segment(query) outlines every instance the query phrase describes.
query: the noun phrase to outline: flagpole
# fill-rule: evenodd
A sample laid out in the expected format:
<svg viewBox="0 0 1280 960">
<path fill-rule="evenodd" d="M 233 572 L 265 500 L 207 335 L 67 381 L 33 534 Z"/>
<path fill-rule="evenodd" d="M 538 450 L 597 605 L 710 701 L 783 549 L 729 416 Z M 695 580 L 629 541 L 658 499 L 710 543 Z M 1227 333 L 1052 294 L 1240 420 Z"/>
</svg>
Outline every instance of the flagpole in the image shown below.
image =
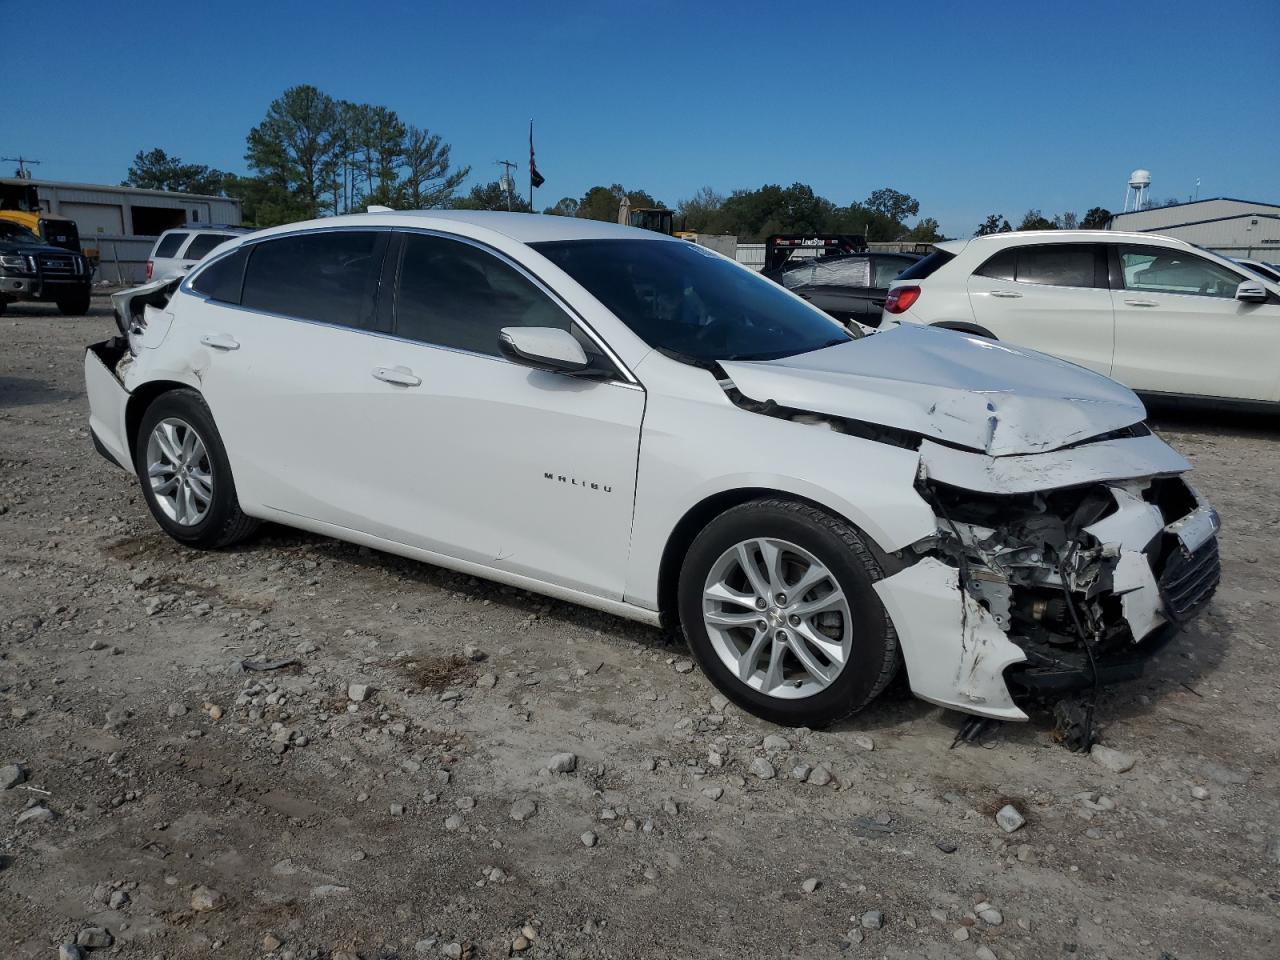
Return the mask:
<svg viewBox="0 0 1280 960">
<path fill-rule="evenodd" d="M 534 189 L 533 182 L 533 120 L 531 117 L 530 124 L 530 154 L 529 177 L 529 199 L 530 213 L 534 212 L 533 199 L 533 193 Z"/>
</svg>

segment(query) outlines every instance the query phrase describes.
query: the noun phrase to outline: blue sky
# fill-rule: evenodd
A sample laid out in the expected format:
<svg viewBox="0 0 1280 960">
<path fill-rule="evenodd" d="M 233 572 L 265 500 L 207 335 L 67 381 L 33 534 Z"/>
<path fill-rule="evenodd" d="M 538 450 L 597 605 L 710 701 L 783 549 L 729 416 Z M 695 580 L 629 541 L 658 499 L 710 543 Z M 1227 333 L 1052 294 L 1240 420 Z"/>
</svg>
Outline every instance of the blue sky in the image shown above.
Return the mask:
<svg viewBox="0 0 1280 960">
<path fill-rule="evenodd" d="M 1061 3 L 827 2 L 698 4 L 686 2 L 415 3 L 270 0 L 202 4 L 0 1 L 0 22 L 21 22 L 31 42 L 6 44 L 10 83 L 0 134 L 0 153 L 41 158 L 37 177 L 118 183 L 137 150 L 157 146 L 186 160 L 242 172 L 245 134 L 284 87 L 309 81 L 336 97 L 386 104 L 407 120 L 440 133 L 477 180 L 497 178 L 496 159 L 527 160 L 527 120 L 535 118 L 539 168 L 548 181 L 535 197 L 539 208 L 598 183 L 644 188 L 671 206 L 705 184 L 721 190 L 800 181 L 842 204 L 886 185 L 911 193 L 949 235 L 966 235 L 991 211 L 1017 220 L 1030 206 L 1053 212 L 1122 205 L 1127 174 L 1137 166 L 1151 170 L 1155 197 L 1201 195 L 1280 201 L 1280 123 L 1273 83 L 1280 39 L 1280 2 Z"/>
</svg>

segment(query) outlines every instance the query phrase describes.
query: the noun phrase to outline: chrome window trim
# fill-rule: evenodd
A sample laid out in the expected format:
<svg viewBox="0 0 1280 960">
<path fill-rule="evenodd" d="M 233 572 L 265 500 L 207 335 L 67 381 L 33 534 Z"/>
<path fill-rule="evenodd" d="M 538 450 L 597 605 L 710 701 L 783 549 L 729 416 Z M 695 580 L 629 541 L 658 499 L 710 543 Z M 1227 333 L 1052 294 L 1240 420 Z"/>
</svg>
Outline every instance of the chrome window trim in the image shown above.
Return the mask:
<svg viewBox="0 0 1280 960">
<path fill-rule="evenodd" d="M 546 296 L 569 318 L 570 322 L 576 324 L 613 364 L 624 379 L 592 381 L 642 390 L 643 386 L 628 367 L 580 314 L 569 305 L 547 284 L 525 267 L 503 252 L 481 241 L 436 229 L 418 227 L 378 225 L 343 225 L 332 227 L 316 227 L 282 232 L 258 238 L 248 239 L 213 259 L 201 261 L 197 269 L 187 274 L 179 286 L 179 291 L 196 299 L 228 309 L 335 329 L 345 330 L 418 346 L 497 361 L 515 367 L 528 368 L 499 355 L 487 354 L 400 336 L 391 333 L 249 308 L 210 298 L 190 286 L 205 269 L 248 246 L 283 238 L 321 233 L 350 232 L 384 232 L 432 236 L 467 244 L 495 257 L 521 274 Z"/>
</svg>

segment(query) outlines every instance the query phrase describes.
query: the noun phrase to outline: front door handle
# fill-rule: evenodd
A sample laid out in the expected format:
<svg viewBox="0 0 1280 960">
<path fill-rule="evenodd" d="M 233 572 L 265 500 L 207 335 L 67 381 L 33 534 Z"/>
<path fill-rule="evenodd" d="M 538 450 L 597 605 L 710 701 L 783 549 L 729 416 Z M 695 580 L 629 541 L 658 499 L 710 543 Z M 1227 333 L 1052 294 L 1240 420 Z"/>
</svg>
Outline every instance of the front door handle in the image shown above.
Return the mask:
<svg viewBox="0 0 1280 960">
<path fill-rule="evenodd" d="M 421 378 L 414 375 L 412 371 L 401 365 L 396 367 L 378 367 L 373 370 L 373 375 L 376 379 L 399 386 L 412 387 L 419 386 L 422 382 Z"/>
<path fill-rule="evenodd" d="M 215 349 L 226 351 L 230 351 L 238 349 L 240 345 L 238 341 L 233 337 L 224 333 L 206 334 L 199 339 L 202 344 Z"/>
<path fill-rule="evenodd" d="M 1012 299 L 1021 298 L 1022 294 L 1014 291 L 994 290 L 990 292 L 991 297 Z"/>
<path fill-rule="evenodd" d="M 1159 305 L 1157 301 L 1141 299 L 1125 299 L 1124 303 L 1131 306 L 1140 307 L 1156 307 Z"/>
</svg>

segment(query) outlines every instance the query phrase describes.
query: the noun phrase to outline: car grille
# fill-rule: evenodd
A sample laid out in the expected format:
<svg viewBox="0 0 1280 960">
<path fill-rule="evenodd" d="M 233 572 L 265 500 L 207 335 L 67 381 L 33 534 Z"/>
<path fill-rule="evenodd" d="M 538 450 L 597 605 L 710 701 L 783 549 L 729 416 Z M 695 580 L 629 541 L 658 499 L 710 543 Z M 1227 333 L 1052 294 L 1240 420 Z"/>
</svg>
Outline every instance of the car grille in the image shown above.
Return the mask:
<svg viewBox="0 0 1280 960">
<path fill-rule="evenodd" d="M 1170 557 L 1159 580 L 1159 586 L 1169 615 L 1178 622 L 1187 620 L 1202 608 L 1212 596 L 1220 580 L 1220 560 L 1217 539 L 1213 537 L 1190 555 L 1181 550 L 1175 550 Z"/>
<path fill-rule="evenodd" d="M 81 266 L 79 258 L 71 255 L 39 254 L 38 261 L 41 274 L 48 278 L 61 278 L 78 276 L 81 272 Z"/>
</svg>

